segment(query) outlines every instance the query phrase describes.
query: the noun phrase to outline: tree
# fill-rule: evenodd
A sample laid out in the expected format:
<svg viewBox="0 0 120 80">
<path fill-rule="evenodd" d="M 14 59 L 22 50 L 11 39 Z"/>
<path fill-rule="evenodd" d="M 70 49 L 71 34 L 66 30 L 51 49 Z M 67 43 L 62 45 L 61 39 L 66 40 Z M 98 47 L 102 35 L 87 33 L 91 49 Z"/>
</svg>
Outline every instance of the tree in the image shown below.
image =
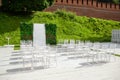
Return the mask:
<svg viewBox="0 0 120 80">
<path fill-rule="evenodd" d="M 97 0 L 98 2 L 102 2 L 111 3 L 120 4 L 120 0 Z"/>
<path fill-rule="evenodd" d="M 108 2 L 106 3 L 111 2 L 112 2 L 112 0 L 96 0 L 99 2 Z"/>
<path fill-rule="evenodd" d="M 2 6 L 3 10 L 8 11 L 18 12 L 21 11 L 25 11 L 29 12 L 34 11 L 40 11 L 48 7 L 49 6 L 51 6 L 53 4 L 54 0 L 2 0 Z"/>
<path fill-rule="evenodd" d="M 120 0 L 114 0 L 112 1 L 116 4 L 120 4 Z"/>
</svg>

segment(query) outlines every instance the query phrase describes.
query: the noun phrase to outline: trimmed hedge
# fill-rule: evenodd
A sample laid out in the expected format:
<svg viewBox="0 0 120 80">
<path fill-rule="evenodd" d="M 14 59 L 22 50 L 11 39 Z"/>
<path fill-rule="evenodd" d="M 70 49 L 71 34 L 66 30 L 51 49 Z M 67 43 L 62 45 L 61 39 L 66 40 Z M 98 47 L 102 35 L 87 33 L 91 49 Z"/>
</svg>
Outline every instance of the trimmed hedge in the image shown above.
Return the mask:
<svg viewBox="0 0 120 80">
<path fill-rule="evenodd" d="M 22 22 L 20 27 L 21 39 L 22 40 L 33 40 L 33 24 L 29 24 L 24 22 Z M 46 31 L 45 29 L 46 33 L 46 44 L 52 44 L 50 45 L 56 44 L 56 25 L 54 24 L 45 24 L 45 27 Z"/>
<path fill-rule="evenodd" d="M 22 40 L 33 40 L 33 24 L 21 23 L 20 27 L 21 39 Z"/>
<path fill-rule="evenodd" d="M 47 44 L 51 44 L 52 45 L 57 43 L 56 40 L 57 42 L 56 38 L 57 40 L 56 36 L 56 32 L 57 28 L 55 24 L 45 24 L 46 34 L 46 42 Z"/>
</svg>

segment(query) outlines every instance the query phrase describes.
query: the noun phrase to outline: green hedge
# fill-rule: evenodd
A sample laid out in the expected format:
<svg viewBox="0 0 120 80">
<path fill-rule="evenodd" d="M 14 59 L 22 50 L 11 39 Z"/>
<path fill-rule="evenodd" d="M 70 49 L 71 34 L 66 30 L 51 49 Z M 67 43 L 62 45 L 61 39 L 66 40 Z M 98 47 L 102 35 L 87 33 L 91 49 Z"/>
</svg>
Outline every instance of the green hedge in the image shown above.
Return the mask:
<svg viewBox="0 0 120 80">
<path fill-rule="evenodd" d="M 33 40 L 33 24 L 29 24 L 22 22 L 20 26 L 21 39 L 22 40 Z"/>
<path fill-rule="evenodd" d="M 21 40 L 33 40 L 33 24 L 27 24 L 29 23 L 22 22 L 20 26 Z M 46 44 L 52 44 L 50 45 L 56 44 L 56 25 L 54 24 L 45 24 L 45 27 L 46 31 L 45 29 L 46 33 Z"/>
<path fill-rule="evenodd" d="M 57 43 L 56 40 L 57 42 L 56 38 L 57 40 L 56 36 L 56 32 L 57 28 L 55 24 L 45 24 L 46 34 L 46 42 L 47 44 L 51 44 L 52 45 Z"/>
</svg>

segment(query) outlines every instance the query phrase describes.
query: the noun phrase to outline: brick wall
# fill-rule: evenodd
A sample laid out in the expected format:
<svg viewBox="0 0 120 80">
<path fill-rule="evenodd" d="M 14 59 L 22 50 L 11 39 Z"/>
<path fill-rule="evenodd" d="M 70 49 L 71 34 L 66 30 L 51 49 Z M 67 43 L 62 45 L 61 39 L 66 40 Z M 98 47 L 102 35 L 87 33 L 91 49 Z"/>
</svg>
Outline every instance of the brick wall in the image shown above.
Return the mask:
<svg viewBox="0 0 120 80">
<path fill-rule="evenodd" d="M 55 0 L 54 6 L 53 4 L 51 7 L 50 7 L 44 10 L 47 11 L 56 11 L 58 9 L 66 9 L 66 10 L 74 12 L 78 15 L 92 17 L 94 17 L 106 19 L 110 19 L 120 21 L 120 5 L 115 4 L 111 3 L 104 3 L 98 2 L 95 0 Z"/>
<path fill-rule="evenodd" d="M 116 10 L 120 10 L 120 5 L 115 4 L 111 3 L 105 3 L 99 2 L 96 0 L 55 0 L 55 5 L 67 5 L 80 6 L 89 7 L 103 9 Z"/>
</svg>

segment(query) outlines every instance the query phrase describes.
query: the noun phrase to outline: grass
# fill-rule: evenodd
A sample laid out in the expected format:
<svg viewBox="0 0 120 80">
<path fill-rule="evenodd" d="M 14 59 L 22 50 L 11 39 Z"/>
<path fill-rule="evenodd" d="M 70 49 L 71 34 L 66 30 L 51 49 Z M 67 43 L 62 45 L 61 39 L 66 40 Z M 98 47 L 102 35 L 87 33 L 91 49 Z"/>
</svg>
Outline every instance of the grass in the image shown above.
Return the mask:
<svg viewBox="0 0 120 80">
<path fill-rule="evenodd" d="M 25 17 L 27 16 L 21 16 L 8 14 L 6 13 L 0 12 L 0 44 L 1 46 L 7 44 L 7 40 L 6 37 L 10 37 L 10 44 L 14 44 L 15 45 L 20 43 L 20 22 L 22 22 L 30 20 L 30 16 Z"/>
<path fill-rule="evenodd" d="M 120 54 L 113 54 L 116 56 L 120 57 Z"/>
<path fill-rule="evenodd" d="M 24 16 L 17 15 L 13 15 L 1 12 L 0 13 L 0 46 L 7 44 L 7 40 L 6 37 L 10 37 L 10 44 L 14 44 L 16 47 L 15 49 L 19 48 L 16 46 L 20 44 L 20 22 L 35 23 L 48 23 L 56 24 L 57 27 L 56 38 L 57 41 L 61 39 L 69 39 L 82 40 L 97 41 L 103 42 L 110 41 L 111 39 L 111 31 L 114 29 L 120 29 L 120 22 L 116 21 L 100 19 L 96 18 L 90 18 L 83 16 L 77 16 L 73 13 L 64 11 L 65 10 L 59 10 L 53 13 L 47 12 L 36 12 L 32 15 Z"/>
<path fill-rule="evenodd" d="M 20 50 L 20 45 L 15 45 L 14 50 Z"/>
</svg>

